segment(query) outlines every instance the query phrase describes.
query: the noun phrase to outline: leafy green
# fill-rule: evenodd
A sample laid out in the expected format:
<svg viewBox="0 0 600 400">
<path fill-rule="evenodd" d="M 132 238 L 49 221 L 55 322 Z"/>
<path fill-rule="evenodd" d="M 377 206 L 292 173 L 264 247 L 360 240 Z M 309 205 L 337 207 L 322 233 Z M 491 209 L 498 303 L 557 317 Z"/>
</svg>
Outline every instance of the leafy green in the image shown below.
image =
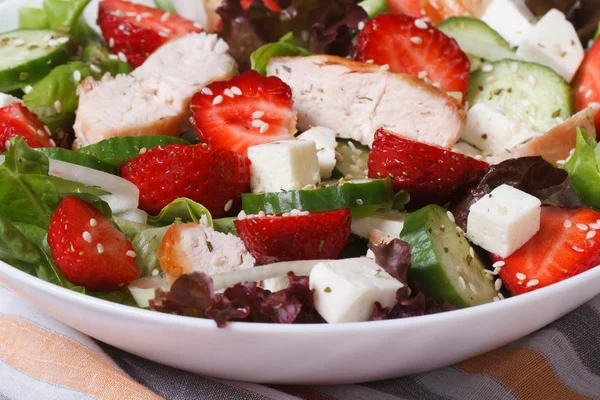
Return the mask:
<svg viewBox="0 0 600 400">
<path fill-rule="evenodd" d="M 599 22 L 596 29 L 595 33 L 593 37 L 593 41 L 595 41 L 600 35 L 600 22 Z"/>
<path fill-rule="evenodd" d="M 405 210 L 405 206 L 410 202 L 410 194 L 404 191 L 400 191 L 395 194 L 392 206 L 391 208 L 394 210 L 399 211 L 403 211 Z"/>
<path fill-rule="evenodd" d="M 205 207 L 187 198 L 180 198 L 175 200 L 163 209 L 158 216 L 148 216 L 148 223 L 157 226 L 165 226 L 173 224 L 178 219 L 184 222 L 192 222 L 199 223 L 202 216 L 206 216 L 208 225 L 212 227 L 213 223 L 210 213 Z"/>
<path fill-rule="evenodd" d="M 37 247 L 30 242 L 9 220 L 0 215 L 0 260 L 29 274 L 35 275 L 35 269 L 42 261 L 42 257 Z"/>
<path fill-rule="evenodd" d="M 175 13 L 176 11 L 171 1 L 172 0 L 154 0 L 155 5 L 160 9 L 168 12 Z"/>
<path fill-rule="evenodd" d="M 274 57 L 297 56 L 308 56 L 312 55 L 309 51 L 302 47 L 298 46 L 294 43 L 293 34 L 290 32 L 281 38 L 279 42 L 266 44 L 254 51 L 250 56 L 251 64 L 251 68 L 260 74 L 266 76 L 267 72 L 267 66 L 270 59 Z"/>
<path fill-rule="evenodd" d="M 18 11 L 19 13 L 19 29 L 46 29 L 50 27 L 50 25 L 46 13 L 43 9 L 27 7 L 20 7 Z"/>
<path fill-rule="evenodd" d="M 235 217 L 229 217 L 225 218 L 213 219 L 214 230 L 219 232 L 227 234 L 231 234 L 237 236 L 238 236 L 237 230 L 234 223 L 238 219 Z"/>
<path fill-rule="evenodd" d="M 583 128 L 578 128 L 575 152 L 563 167 L 568 171 L 572 186 L 581 199 L 588 205 L 595 208 L 600 209 L 600 175 L 598 155 L 595 150 L 597 145 L 593 137 Z"/>
<path fill-rule="evenodd" d="M 154 228 L 153 226 L 132 221 L 122 218 L 118 216 L 113 216 L 113 220 L 120 230 L 127 236 L 131 239 L 135 238 L 135 236 L 144 231 L 148 229 Z"/>
<path fill-rule="evenodd" d="M 130 65 L 117 59 L 112 59 L 109 57 L 111 53 L 104 45 L 97 43 L 87 45 L 83 49 L 80 58 L 84 62 L 93 64 L 100 69 L 102 74 L 109 73 L 114 77 L 119 74 L 128 74 L 133 70 Z"/>
<path fill-rule="evenodd" d="M 380 14 L 389 11 L 389 6 L 387 0 L 364 0 L 357 5 L 361 6 L 367 13 L 369 18 L 371 19 Z"/>
<path fill-rule="evenodd" d="M 137 262 L 140 269 L 141 273 L 139 278 L 150 277 L 152 273 L 156 268 L 159 272 L 163 272 L 157 256 L 157 251 L 161 243 L 164 236 L 169 228 L 169 226 L 164 226 L 166 227 L 154 228 L 145 230 L 136 235 L 132 242 L 132 244 L 137 255 Z"/>
<path fill-rule="evenodd" d="M 85 43 L 99 40 L 98 34 L 87 25 L 82 15 L 85 8 L 90 0 L 43 0 L 43 8 L 49 22 L 50 28 L 55 29 L 66 28 L 70 29 L 73 40 L 77 43 Z"/>
</svg>

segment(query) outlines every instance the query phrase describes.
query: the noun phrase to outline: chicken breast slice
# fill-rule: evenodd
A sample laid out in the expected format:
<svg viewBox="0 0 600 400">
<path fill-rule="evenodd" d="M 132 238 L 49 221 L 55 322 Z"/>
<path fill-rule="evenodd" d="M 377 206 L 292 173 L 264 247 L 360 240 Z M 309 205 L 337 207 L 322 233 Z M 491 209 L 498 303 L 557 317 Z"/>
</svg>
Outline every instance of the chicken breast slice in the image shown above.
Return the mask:
<svg viewBox="0 0 600 400">
<path fill-rule="evenodd" d="M 189 107 L 192 95 L 212 82 L 231 78 L 237 71 L 237 64 L 227 53 L 228 45 L 215 35 L 203 33 L 188 35 L 164 45 L 149 57 L 144 64 L 129 75 L 123 75 L 98 82 L 92 82 L 88 79 L 79 88 L 79 104 L 74 128 L 78 145 L 89 145 L 115 136 L 178 135 L 190 126 L 189 119 L 191 114 Z"/>
<path fill-rule="evenodd" d="M 321 126 L 334 130 L 339 137 L 356 140 L 366 145 L 372 146 L 374 132 L 380 127 L 413 139 L 449 148 L 459 140 L 465 121 L 465 109 L 459 101 L 436 88 L 411 75 L 388 72 L 375 65 L 358 62 L 339 57 L 322 56 L 272 58 L 267 69 L 268 75 L 277 76 L 289 85 L 293 92 L 294 107 L 298 112 L 298 128 L 303 131 L 315 126 Z"/>
<path fill-rule="evenodd" d="M 175 225 L 168 229 L 159 247 L 157 254 L 160 264 L 167 277 L 170 285 L 180 276 L 194 272 L 202 272 L 209 275 L 254 267 L 255 259 L 246 249 L 243 242 L 236 236 L 219 232 L 208 226 L 202 224 L 190 223 L 189 224 Z"/>
</svg>

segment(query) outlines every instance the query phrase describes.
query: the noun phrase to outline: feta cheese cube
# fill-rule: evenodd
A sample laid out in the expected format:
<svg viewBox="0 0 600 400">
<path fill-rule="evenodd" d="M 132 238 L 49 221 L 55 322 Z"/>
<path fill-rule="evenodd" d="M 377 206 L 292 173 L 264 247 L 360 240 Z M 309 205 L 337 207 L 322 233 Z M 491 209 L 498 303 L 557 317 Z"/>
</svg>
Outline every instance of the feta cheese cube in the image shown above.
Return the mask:
<svg viewBox="0 0 600 400">
<path fill-rule="evenodd" d="M 541 134 L 530 129 L 523 125 L 520 121 L 511 119 L 502 112 L 484 103 L 480 103 L 473 106 L 469 111 L 467 115 L 467 121 L 461 139 L 471 145 L 481 150 L 484 155 L 493 155 L 502 153 L 530 140 L 541 135 Z"/>
<path fill-rule="evenodd" d="M 254 193 L 269 192 L 278 192 L 284 190 L 298 190 L 308 185 L 317 185 L 320 181 L 320 169 L 315 142 L 309 141 L 288 140 L 253 146 L 248 149 L 248 156 L 251 162 L 251 186 Z"/>
<path fill-rule="evenodd" d="M 378 302 L 384 307 L 393 307 L 396 303 L 396 291 L 404 286 L 401 282 L 391 276 L 373 261 L 366 258 L 355 258 L 342 260 L 325 262 L 316 265 L 310 275 L 310 287 L 314 292 L 315 307 L 321 316 L 329 323 L 355 322 L 366 321 L 371 317 L 374 303 Z"/>
<path fill-rule="evenodd" d="M 492 0 L 481 19 L 500 34 L 510 45 L 515 47 L 519 45 L 532 28 L 536 21 L 535 17 L 522 0 Z"/>
<path fill-rule="evenodd" d="M 300 140 L 312 141 L 316 143 L 317 153 L 320 169 L 321 178 L 330 178 L 333 170 L 336 164 L 335 151 L 337 145 L 335 132 L 329 128 L 319 127 L 314 127 L 306 131 L 296 138 Z"/>
<path fill-rule="evenodd" d="M 471 206 L 467 224 L 467 238 L 473 243 L 480 246 L 490 252 L 505 258 L 509 256 L 530 240 L 540 229 L 541 204 L 540 200 L 526 193 L 507 185 L 502 185 L 494 190 Z"/>
<path fill-rule="evenodd" d="M 406 213 L 398 211 L 387 211 L 385 212 L 378 212 L 368 217 L 360 218 L 353 218 L 351 224 L 351 232 L 365 239 L 369 239 L 373 231 L 377 230 L 388 236 L 394 238 L 398 238 L 404 226 L 404 221 L 406 217 Z"/>
<path fill-rule="evenodd" d="M 517 56 L 529 61 L 538 63 L 550 67 L 560 75 L 569 83 L 573 78 L 584 58 L 584 49 L 580 41 L 575 28 L 566 18 L 564 14 L 556 9 L 552 9 L 536 24 L 523 41 L 517 50 Z"/>
<path fill-rule="evenodd" d="M 0 108 L 7 106 L 16 102 L 23 104 L 22 100 L 21 100 L 16 97 L 4 93 L 0 93 Z"/>
</svg>

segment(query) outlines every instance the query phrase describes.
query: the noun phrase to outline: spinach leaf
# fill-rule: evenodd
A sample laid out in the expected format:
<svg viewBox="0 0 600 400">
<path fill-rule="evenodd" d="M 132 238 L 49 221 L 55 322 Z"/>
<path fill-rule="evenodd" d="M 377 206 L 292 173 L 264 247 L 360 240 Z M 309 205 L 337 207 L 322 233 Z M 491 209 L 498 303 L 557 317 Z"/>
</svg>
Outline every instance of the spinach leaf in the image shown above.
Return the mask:
<svg viewBox="0 0 600 400">
<path fill-rule="evenodd" d="M 156 226 L 165 226 L 173 224 L 178 219 L 184 222 L 192 222 L 199 223 L 202 216 L 205 216 L 207 220 L 207 224 L 212 227 L 213 225 L 212 218 L 209 211 L 202 205 L 186 198 L 178 198 L 162 209 L 158 216 L 148 216 L 148 224 Z"/>
<path fill-rule="evenodd" d="M 597 145 L 593 137 L 588 132 L 581 128 L 578 128 L 575 152 L 564 166 L 568 172 L 574 190 L 585 203 L 593 208 L 600 209 L 600 175 L 598 154 L 595 150 Z"/>
</svg>

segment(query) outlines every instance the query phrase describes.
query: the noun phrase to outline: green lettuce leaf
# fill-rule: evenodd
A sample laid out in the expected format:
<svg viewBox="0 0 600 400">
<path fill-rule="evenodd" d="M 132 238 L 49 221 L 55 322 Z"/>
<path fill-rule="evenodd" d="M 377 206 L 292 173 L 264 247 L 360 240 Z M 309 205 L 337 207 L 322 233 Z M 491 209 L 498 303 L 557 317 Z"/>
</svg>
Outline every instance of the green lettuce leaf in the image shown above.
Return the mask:
<svg viewBox="0 0 600 400">
<path fill-rule="evenodd" d="M 357 5 L 361 6 L 367 13 L 370 20 L 371 19 L 382 13 L 390 11 L 387 0 L 364 0 Z"/>
<path fill-rule="evenodd" d="M 27 7 L 22 7 L 18 9 L 19 15 L 19 29 L 48 29 L 50 26 L 46 13 L 43 9 Z"/>
<path fill-rule="evenodd" d="M 100 40 L 99 36 L 85 21 L 82 15 L 85 8 L 91 0 L 43 0 L 43 8 L 46 14 L 51 29 L 68 28 L 73 39 L 76 43 L 86 43 Z"/>
<path fill-rule="evenodd" d="M 176 10 L 171 1 L 172 0 L 154 0 L 155 5 L 160 9 L 167 12 L 176 13 Z"/>
<path fill-rule="evenodd" d="M 80 57 L 82 62 L 93 64 L 101 70 L 101 74 L 110 73 L 113 77 L 119 74 L 128 74 L 134 69 L 127 63 L 125 63 L 117 59 L 112 59 L 109 57 L 111 53 L 104 45 L 97 43 L 86 45 L 83 49 Z"/>
<path fill-rule="evenodd" d="M 169 228 L 169 226 L 164 226 L 166 227 L 154 228 L 145 230 L 136 235 L 132 242 L 132 244 L 137 255 L 136 259 L 141 272 L 139 278 L 150 277 L 154 270 L 158 270 L 159 274 L 163 272 L 157 256 L 157 251 L 161 243 L 164 236 Z"/>
<path fill-rule="evenodd" d="M 219 232 L 227 234 L 231 234 L 237 236 L 238 236 L 237 230 L 234 223 L 238 219 L 235 217 L 228 217 L 226 218 L 222 218 L 213 220 L 214 229 Z"/>
<path fill-rule="evenodd" d="M 309 51 L 302 47 L 298 46 L 294 43 L 293 34 L 290 32 L 280 39 L 280 41 L 275 43 L 271 43 L 264 45 L 253 52 L 250 57 L 251 63 L 251 68 L 260 74 L 266 76 L 267 72 L 267 67 L 270 59 L 274 57 L 299 56 L 308 56 L 312 55 Z"/>
<path fill-rule="evenodd" d="M 187 198 L 180 198 L 175 200 L 163 209 L 158 216 L 148 216 L 148 224 L 156 226 L 165 226 L 173 224 L 176 220 L 180 220 L 182 222 L 192 222 L 199 223 L 202 216 L 206 216 L 208 225 L 212 227 L 213 223 L 210 213 L 205 207 Z"/>
<path fill-rule="evenodd" d="M 577 135 L 576 148 L 574 153 L 565 165 L 564 168 L 568 171 L 572 187 L 580 198 L 589 206 L 600 210 L 600 175 L 598 154 L 595 150 L 597 145 L 593 137 L 588 132 L 581 128 L 578 128 Z"/>
<path fill-rule="evenodd" d="M 12 266 L 32 275 L 36 275 L 35 271 L 37 267 L 42 261 L 42 257 L 37 247 L 30 242 L 7 218 L 0 216 L 0 260 L 5 262 Z"/>
</svg>

